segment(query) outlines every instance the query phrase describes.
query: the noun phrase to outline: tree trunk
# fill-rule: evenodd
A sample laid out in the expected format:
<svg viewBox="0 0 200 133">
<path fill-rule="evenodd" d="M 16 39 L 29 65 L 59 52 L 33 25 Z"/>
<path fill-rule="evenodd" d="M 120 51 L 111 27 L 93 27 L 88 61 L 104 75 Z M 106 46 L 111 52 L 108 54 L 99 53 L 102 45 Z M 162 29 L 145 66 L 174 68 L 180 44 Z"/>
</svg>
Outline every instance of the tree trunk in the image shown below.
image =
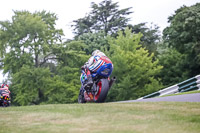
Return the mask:
<svg viewBox="0 0 200 133">
<path fill-rule="evenodd" d="M 38 58 L 38 54 L 35 54 L 35 67 L 38 68 L 39 66 Z"/>
</svg>

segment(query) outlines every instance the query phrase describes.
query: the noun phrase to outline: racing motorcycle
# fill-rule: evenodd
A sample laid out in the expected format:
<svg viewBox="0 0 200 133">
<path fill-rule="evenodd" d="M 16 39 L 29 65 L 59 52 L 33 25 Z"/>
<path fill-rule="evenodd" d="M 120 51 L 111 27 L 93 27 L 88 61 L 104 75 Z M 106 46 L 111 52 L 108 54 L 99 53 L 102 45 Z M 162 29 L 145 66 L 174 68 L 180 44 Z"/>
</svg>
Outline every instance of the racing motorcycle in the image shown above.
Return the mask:
<svg viewBox="0 0 200 133">
<path fill-rule="evenodd" d="M 88 89 L 89 88 L 85 89 L 84 86 L 86 80 L 87 82 L 87 76 L 84 70 L 82 70 L 80 79 L 81 81 L 81 86 L 78 98 L 78 103 L 84 103 L 93 101 L 97 103 L 101 103 L 104 102 L 107 96 L 109 90 L 116 79 L 116 77 L 110 78 L 109 76 L 111 75 L 112 71 L 113 68 L 111 63 L 106 63 L 100 67 L 97 71 L 91 74 L 92 76 L 93 81 L 93 85 Z"/>
<path fill-rule="evenodd" d="M 10 93 L 9 95 L 10 91 L 8 89 L 4 88 L 0 88 L 0 106 L 6 107 L 10 106 L 11 102 Z"/>
</svg>

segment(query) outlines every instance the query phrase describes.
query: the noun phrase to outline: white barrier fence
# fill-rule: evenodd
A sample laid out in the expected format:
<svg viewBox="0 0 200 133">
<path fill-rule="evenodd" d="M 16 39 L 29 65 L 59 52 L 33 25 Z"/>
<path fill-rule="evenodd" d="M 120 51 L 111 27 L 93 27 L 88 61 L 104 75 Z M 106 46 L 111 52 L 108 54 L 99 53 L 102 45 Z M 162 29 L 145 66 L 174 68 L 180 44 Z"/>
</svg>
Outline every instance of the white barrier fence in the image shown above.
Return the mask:
<svg viewBox="0 0 200 133">
<path fill-rule="evenodd" d="M 162 90 L 160 90 L 157 92 L 155 92 L 146 96 L 140 98 L 137 100 L 141 99 L 144 99 L 153 97 L 166 95 L 179 93 L 184 92 L 195 90 L 200 90 L 200 75 L 198 75 L 196 76 L 191 78 L 180 83 L 166 88 Z"/>
</svg>

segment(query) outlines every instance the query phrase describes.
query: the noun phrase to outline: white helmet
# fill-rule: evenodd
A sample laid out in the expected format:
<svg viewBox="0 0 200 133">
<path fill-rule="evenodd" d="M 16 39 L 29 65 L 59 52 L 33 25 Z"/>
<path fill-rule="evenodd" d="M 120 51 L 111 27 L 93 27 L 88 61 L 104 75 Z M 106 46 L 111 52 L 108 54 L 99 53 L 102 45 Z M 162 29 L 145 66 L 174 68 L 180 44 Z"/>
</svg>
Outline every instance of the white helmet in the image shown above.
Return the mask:
<svg viewBox="0 0 200 133">
<path fill-rule="evenodd" d="M 92 56 L 96 56 L 97 55 L 102 56 L 106 56 L 104 53 L 99 50 L 95 50 L 92 54 Z"/>
<path fill-rule="evenodd" d="M 94 56 L 101 52 L 100 50 L 96 50 L 92 52 L 92 56 Z"/>
</svg>

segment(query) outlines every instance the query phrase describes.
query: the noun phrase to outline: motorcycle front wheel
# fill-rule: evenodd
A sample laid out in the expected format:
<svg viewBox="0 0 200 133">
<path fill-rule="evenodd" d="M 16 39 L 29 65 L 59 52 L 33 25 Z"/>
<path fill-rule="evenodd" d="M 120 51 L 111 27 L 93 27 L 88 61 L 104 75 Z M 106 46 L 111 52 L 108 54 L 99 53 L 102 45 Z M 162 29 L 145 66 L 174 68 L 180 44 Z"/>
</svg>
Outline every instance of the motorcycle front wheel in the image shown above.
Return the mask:
<svg viewBox="0 0 200 133">
<path fill-rule="evenodd" d="M 97 84 L 97 90 L 98 90 L 97 94 L 94 95 L 94 101 L 97 103 L 103 103 L 105 100 L 107 96 L 109 89 L 109 83 L 108 79 L 101 79 Z"/>
</svg>

